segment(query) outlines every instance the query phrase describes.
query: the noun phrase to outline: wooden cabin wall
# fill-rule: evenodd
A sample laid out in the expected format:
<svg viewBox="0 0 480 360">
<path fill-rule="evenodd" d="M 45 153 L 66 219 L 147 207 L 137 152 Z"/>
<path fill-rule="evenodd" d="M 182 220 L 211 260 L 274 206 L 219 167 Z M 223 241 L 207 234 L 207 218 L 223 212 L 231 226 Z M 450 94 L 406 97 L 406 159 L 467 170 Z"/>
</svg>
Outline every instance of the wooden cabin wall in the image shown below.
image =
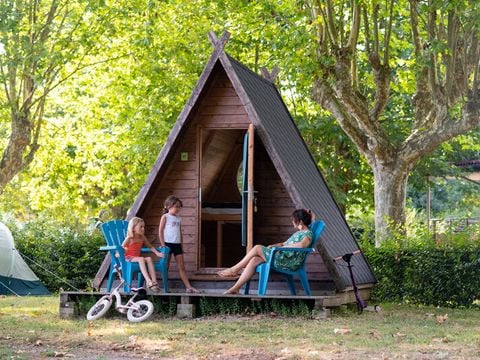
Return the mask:
<svg viewBox="0 0 480 360">
<path fill-rule="evenodd" d="M 176 148 L 170 150 L 169 164 L 158 184 L 155 195 L 150 200 L 144 211 L 139 216 L 143 217 L 146 223 L 146 235 L 152 243 L 159 244 L 158 235 L 158 226 L 162 214 L 164 201 L 167 196 L 173 194 L 179 197 L 183 202 L 183 208 L 180 214 L 182 221 L 183 246 L 186 271 L 190 275 L 196 272 L 198 268 L 197 260 L 198 244 L 198 212 L 197 208 L 198 200 L 198 181 L 197 126 L 212 128 L 239 129 L 247 129 L 250 122 L 246 112 L 230 81 L 221 67 L 217 67 L 215 76 L 190 124 L 183 134 Z M 175 261 L 172 261 L 169 272 L 169 278 L 179 278 Z M 188 153 L 188 160 L 182 161 L 180 155 L 184 152 Z"/>
<path fill-rule="evenodd" d="M 182 231 L 184 256 L 186 271 L 189 273 L 196 270 L 196 251 L 194 251 L 197 243 L 197 210 L 196 208 L 198 199 L 197 178 L 196 131 L 188 129 L 185 134 L 180 147 L 172 153 L 171 162 L 163 178 L 160 182 L 153 197 L 142 215 L 146 223 L 146 235 L 149 240 L 156 245 L 159 245 L 158 230 L 160 219 L 163 213 L 163 207 L 165 199 L 170 195 L 173 194 L 181 199 L 183 203 L 183 207 L 180 214 L 182 221 Z M 170 277 L 175 278 L 178 276 L 178 271 L 175 261 L 172 260 L 169 275 Z M 180 155 L 185 152 L 188 153 L 188 160 L 182 161 Z"/>
<path fill-rule="evenodd" d="M 269 156 L 262 144 L 258 140 L 255 143 L 255 170 L 254 187 L 256 191 L 257 203 L 257 211 L 254 217 L 254 243 L 266 245 L 281 242 L 286 240 L 296 231 L 291 222 L 291 214 L 295 210 L 295 206 Z M 309 275 L 309 279 L 316 280 L 333 280 L 318 252 L 313 253 L 307 260 L 307 264 Z"/>
</svg>

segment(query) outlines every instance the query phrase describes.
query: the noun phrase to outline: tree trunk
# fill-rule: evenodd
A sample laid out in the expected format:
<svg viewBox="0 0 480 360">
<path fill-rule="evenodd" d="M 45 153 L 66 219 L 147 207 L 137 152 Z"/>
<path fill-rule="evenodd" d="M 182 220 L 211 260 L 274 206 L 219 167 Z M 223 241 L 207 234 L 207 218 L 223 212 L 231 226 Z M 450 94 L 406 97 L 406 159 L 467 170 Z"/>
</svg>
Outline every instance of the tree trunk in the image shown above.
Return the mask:
<svg viewBox="0 0 480 360">
<path fill-rule="evenodd" d="M 405 227 L 406 215 L 405 211 L 406 203 L 406 192 L 408 176 L 408 170 L 398 168 L 396 162 L 393 162 L 388 165 L 376 164 L 373 166 L 374 180 L 375 184 L 374 189 L 375 215 L 376 238 L 375 241 L 377 246 L 390 235 L 394 233 L 405 234 Z"/>
<path fill-rule="evenodd" d="M 2 158 L 0 160 L 0 195 L 2 194 L 5 187 L 12 179 L 15 175 L 25 168 L 28 164 L 24 161 L 26 149 L 30 146 L 33 146 L 37 144 L 31 144 L 31 124 L 27 115 L 23 114 L 19 116 L 16 114 L 11 115 L 12 121 L 11 125 L 12 131 L 7 145 L 4 150 Z"/>
</svg>

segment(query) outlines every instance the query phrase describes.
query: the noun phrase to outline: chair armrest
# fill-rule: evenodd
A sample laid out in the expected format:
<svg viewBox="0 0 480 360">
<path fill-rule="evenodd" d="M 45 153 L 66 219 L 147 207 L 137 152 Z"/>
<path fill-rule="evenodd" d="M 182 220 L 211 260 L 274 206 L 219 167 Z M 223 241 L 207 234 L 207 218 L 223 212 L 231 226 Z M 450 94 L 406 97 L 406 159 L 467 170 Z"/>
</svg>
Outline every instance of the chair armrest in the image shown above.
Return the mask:
<svg viewBox="0 0 480 360">
<path fill-rule="evenodd" d="M 304 248 L 282 247 L 272 247 L 272 250 L 271 255 L 268 262 L 266 263 L 262 263 L 264 264 L 270 268 L 278 272 L 294 274 L 296 273 L 295 271 L 291 272 L 286 271 L 285 269 L 277 268 L 274 263 L 273 260 L 275 258 L 275 254 L 278 252 L 282 252 L 284 251 L 296 253 L 306 253 L 305 257 L 310 253 L 311 253 L 315 250 L 311 248 Z"/>
<path fill-rule="evenodd" d="M 162 253 L 168 254 L 170 251 L 171 250 L 167 247 L 156 247 L 156 250 Z M 151 248 L 146 247 L 142 247 L 144 248 L 141 248 L 141 252 L 152 252 Z"/>
<path fill-rule="evenodd" d="M 282 247 L 278 249 L 281 251 L 285 251 L 283 250 L 298 252 L 304 252 L 309 253 L 314 251 L 314 249 L 310 248 L 300 248 L 286 247 Z"/>
<path fill-rule="evenodd" d="M 117 248 L 118 247 L 113 245 L 111 246 L 103 246 L 98 249 L 104 251 L 116 250 Z"/>
<path fill-rule="evenodd" d="M 303 248 L 285 247 L 272 247 L 272 256 L 273 258 L 274 253 L 281 251 L 285 251 L 302 252 L 309 253 L 314 251 L 314 249 L 310 248 Z"/>
</svg>

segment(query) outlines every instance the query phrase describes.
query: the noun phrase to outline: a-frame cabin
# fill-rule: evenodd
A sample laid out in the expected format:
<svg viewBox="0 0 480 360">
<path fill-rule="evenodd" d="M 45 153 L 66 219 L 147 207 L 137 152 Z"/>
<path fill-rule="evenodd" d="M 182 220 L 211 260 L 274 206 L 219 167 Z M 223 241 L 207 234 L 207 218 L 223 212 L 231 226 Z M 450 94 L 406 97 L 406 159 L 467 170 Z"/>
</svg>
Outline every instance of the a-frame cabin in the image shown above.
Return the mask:
<svg viewBox="0 0 480 360">
<path fill-rule="evenodd" d="M 190 98 L 181 113 L 127 217 L 139 216 L 146 221 L 146 235 L 152 243 L 158 244 L 158 227 L 165 198 L 172 193 L 182 199 L 184 205 L 180 215 L 182 219 L 183 246 L 186 269 L 191 281 L 205 292 L 224 289 L 228 287 L 216 274 L 220 269 L 233 265 L 255 244 L 269 244 L 286 240 L 294 231 L 289 217 L 295 208 L 309 208 L 327 225 L 320 239 L 317 252 L 308 259 L 308 271 L 313 294 L 329 289 L 340 293 L 351 289 L 351 282 L 347 268 L 332 261 L 333 257 L 357 250 L 358 246 L 342 214 L 316 165 L 278 91 L 271 81 L 256 74 L 224 52 L 224 47 L 229 37 L 226 31 L 219 40 L 211 31 L 209 38 L 215 48 Z M 356 281 L 361 289 L 371 288 L 376 280 L 364 256 L 353 256 Z M 269 293 L 289 293 L 283 281 L 269 287 Z M 168 279 L 173 283 L 180 277 L 172 260 Z"/>
</svg>

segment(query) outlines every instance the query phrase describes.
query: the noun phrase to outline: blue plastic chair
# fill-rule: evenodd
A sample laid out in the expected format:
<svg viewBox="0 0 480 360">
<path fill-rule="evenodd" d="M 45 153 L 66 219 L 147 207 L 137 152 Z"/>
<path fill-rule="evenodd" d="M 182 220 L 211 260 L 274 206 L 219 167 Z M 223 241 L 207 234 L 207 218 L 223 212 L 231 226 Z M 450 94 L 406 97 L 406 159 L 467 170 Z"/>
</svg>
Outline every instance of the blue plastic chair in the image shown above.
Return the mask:
<svg viewBox="0 0 480 360">
<path fill-rule="evenodd" d="M 266 293 L 270 274 L 274 272 L 283 274 L 286 278 L 290 290 L 292 295 L 296 295 L 295 285 L 293 280 L 293 276 L 298 276 L 307 296 L 311 296 L 311 292 L 306 271 L 306 261 L 308 254 L 313 253 L 316 244 L 325 226 L 324 222 L 320 220 L 311 223 L 310 228 L 313 233 L 313 238 L 310 247 L 306 248 L 273 247 L 269 261 L 264 263 L 259 264 L 256 268 L 256 272 L 259 274 L 258 281 L 258 295 L 263 297 Z M 275 254 L 279 251 L 284 251 L 305 252 L 307 255 L 299 268 L 294 271 L 281 268 L 276 268 L 274 265 L 274 260 Z M 249 280 L 245 285 L 245 295 L 249 294 L 250 282 Z"/>
<path fill-rule="evenodd" d="M 125 261 L 124 250 L 121 246 L 127 235 L 128 221 L 122 220 L 113 220 L 100 225 L 107 244 L 99 249 L 109 251 L 111 260 L 107 285 L 107 292 L 110 292 L 114 281 L 114 277 L 117 272 L 115 268 L 116 263 L 119 267 L 125 280 L 124 292 L 129 292 L 132 285 L 133 276 L 136 272 L 138 281 L 138 287 L 141 287 L 144 280 L 138 262 Z M 170 250 L 169 248 L 157 248 L 158 251 L 164 253 L 164 257 L 154 263 L 156 271 L 160 271 L 162 277 L 163 289 L 164 293 L 168 293 L 168 257 Z M 142 248 L 142 252 L 151 252 L 150 248 Z"/>
</svg>

